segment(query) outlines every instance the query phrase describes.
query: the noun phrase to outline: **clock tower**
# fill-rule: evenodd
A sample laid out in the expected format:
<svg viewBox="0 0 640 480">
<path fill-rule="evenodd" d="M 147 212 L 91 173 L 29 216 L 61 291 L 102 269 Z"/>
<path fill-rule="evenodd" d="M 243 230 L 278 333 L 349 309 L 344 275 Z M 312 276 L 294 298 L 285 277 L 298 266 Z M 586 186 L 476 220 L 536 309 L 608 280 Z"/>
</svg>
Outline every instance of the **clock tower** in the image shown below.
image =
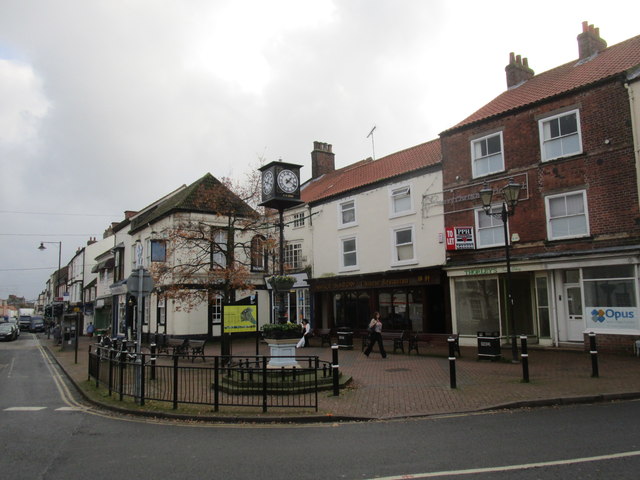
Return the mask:
<svg viewBox="0 0 640 480">
<path fill-rule="evenodd" d="M 302 203 L 300 199 L 300 170 L 301 166 L 280 161 L 274 161 L 260 168 L 262 175 L 261 185 L 262 197 L 261 206 L 282 210 Z"/>
</svg>

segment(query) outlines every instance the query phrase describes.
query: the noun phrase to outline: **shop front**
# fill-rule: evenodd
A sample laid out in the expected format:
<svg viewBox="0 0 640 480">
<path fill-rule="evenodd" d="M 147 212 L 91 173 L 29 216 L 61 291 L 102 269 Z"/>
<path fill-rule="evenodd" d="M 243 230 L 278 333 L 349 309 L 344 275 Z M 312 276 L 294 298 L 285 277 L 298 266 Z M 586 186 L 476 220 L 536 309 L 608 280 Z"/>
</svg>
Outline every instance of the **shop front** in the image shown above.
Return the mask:
<svg viewBox="0 0 640 480">
<path fill-rule="evenodd" d="M 530 342 L 548 346 L 575 346 L 587 348 L 589 332 L 595 332 L 603 351 L 631 352 L 633 343 L 640 337 L 640 319 L 638 307 L 638 256 L 620 255 L 586 256 L 582 258 L 541 258 L 537 261 L 513 262 L 511 280 L 516 336 L 527 335 Z M 511 323 L 507 317 L 507 282 L 505 265 L 484 264 L 480 266 L 452 267 L 447 269 L 451 295 L 453 327 L 463 345 L 474 345 L 478 331 L 498 331 L 505 342 L 509 342 Z"/>
<path fill-rule="evenodd" d="M 315 328 L 337 328 L 344 327 L 354 330 L 366 329 L 374 311 L 379 311 L 384 328 L 390 330 L 410 330 L 418 332 L 441 333 L 449 333 L 451 328 L 444 291 L 443 272 L 438 269 L 420 269 L 376 274 L 322 278 L 317 278 L 310 280 L 312 294 L 314 301 L 314 317 L 316 321 Z"/>
</svg>

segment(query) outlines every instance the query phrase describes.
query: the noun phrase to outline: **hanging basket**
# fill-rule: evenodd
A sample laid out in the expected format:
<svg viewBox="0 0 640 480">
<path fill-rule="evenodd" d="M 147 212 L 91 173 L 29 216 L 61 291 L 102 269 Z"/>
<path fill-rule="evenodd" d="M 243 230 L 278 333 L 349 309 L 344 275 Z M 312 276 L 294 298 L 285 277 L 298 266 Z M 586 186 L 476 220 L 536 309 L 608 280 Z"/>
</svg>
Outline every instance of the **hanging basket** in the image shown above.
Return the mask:
<svg viewBox="0 0 640 480">
<path fill-rule="evenodd" d="M 287 276 L 274 276 L 269 279 L 269 282 L 273 289 L 278 293 L 289 292 L 287 291 L 291 290 L 296 281 L 295 277 Z"/>
</svg>

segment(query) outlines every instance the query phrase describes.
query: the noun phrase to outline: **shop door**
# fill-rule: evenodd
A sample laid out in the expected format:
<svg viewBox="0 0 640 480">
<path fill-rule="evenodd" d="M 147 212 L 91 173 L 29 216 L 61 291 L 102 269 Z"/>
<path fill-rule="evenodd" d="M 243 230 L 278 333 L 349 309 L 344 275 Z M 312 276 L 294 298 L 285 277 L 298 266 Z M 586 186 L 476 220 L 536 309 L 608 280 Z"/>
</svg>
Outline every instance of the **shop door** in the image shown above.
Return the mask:
<svg viewBox="0 0 640 480">
<path fill-rule="evenodd" d="M 578 286 L 565 286 L 565 297 L 567 305 L 567 341 L 583 341 L 584 322 L 581 292 L 581 288 Z"/>
</svg>

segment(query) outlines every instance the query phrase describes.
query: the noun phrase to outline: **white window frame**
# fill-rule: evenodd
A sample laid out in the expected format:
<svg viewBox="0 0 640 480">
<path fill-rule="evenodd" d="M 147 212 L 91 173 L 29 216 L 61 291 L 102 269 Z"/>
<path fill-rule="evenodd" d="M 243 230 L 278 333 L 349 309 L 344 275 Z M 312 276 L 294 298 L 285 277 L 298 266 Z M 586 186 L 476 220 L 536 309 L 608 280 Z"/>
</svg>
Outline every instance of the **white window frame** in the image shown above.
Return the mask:
<svg viewBox="0 0 640 480">
<path fill-rule="evenodd" d="M 586 237 L 590 236 L 590 229 L 588 203 L 587 199 L 586 190 L 579 190 L 553 195 L 549 195 L 545 197 L 545 210 L 547 229 L 547 239 L 550 241 Z M 570 196 L 576 196 L 578 195 L 582 195 L 583 213 L 579 215 L 566 215 L 562 217 L 551 218 L 550 209 L 551 208 L 550 201 L 559 198 L 566 198 Z M 578 217 L 583 215 L 586 223 L 586 231 L 582 233 L 559 236 L 553 236 L 552 222 L 557 219 L 573 217 Z"/>
<path fill-rule="evenodd" d="M 340 265 L 340 272 L 348 271 L 359 270 L 358 261 L 358 244 L 356 236 L 349 236 L 347 237 L 342 237 L 339 239 Z M 345 258 L 346 254 L 351 254 L 355 255 L 355 264 L 346 265 Z M 354 250 L 345 251 L 345 242 L 354 242 Z"/>
<path fill-rule="evenodd" d="M 303 247 L 302 242 L 298 241 L 290 241 L 285 243 L 284 250 L 284 263 L 291 269 L 295 270 L 299 270 L 303 268 Z"/>
<path fill-rule="evenodd" d="M 389 188 L 390 210 L 390 218 L 398 217 L 415 213 L 412 192 L 411 184 L 405 184 Z M 407 198 L 409 199 L 409 204 L 407 208 L 402 210 L 397 210 L 397 201 L 402 200 Z"/>
<path fill-rule="evenodd" d="M 391 266 L 402 266 L 416 264 L 417 260 L 415 229 L 414 225 L 404 225 L 391 228 Z M 398 232 L 409 230 L 411 233 L 411 240 L 410 244 L 412 249 L 412 258 L 408 259 L 400 260 L 398 253 L 398 248 L 402 246 L 409 245 L 409 243 L 400 245 L 396 243 L 397 235 Z"/>
<path fill-rule="evenodd" d="M 355 226 L 357 225 L 357 211 L 356 200 L 353 198 L 342 201 L 337 204 L 338 214 L 338 224 L 339 228 L 345 228 Z M 348 222 L 344 222 L 344 213 L 350 210 L 354 211 L 353 212 L 353 220 Z M 350 203 L 352 205 L 349 209 Z"/>
<path fill-rule="evenodd" d="M 505 171 L 504 146 L 502 131 L 499 131 L 471 140 L 470 144 L 473 178 L 483 177 L 498 172 Z M 490 138 L 498 136 L 500 141 L 500 149 L 499 153 L 501 159 L 501 163 L 500 167 L 492 170 L 487 169 L 487 172 L 479 173 L 477 167 L 478 163 L 486 160 L 488 163 L 490 158 L 499 154 L 496 153 L 476 156 L 476 146 L 483 142 L 487 142 Z"/>
<path fill-rule="evenodd" d="M 505 246 L 504 231 L 504 226 L 501 218 L 491 215 L 487 215 L 484 209 L 475 209 L 475 225 L 476 247 L 478 249 L 482 248 L 503 247 Z M 490 228 L 493 230 L 499 230 L 499 234 L 494 236 L 495 242 L 488 244 L 482 243 L 482 239 L 480 223 L 480 218 L 491 223 L 491 227 L 483 227 L 486 229 Z M 499 212 L 502 208 L 501 204 L 491 205 L 491 212 Z M 509 226 L 507 222 L 507 230 Z M 509 236 L 509 229 L 507 233 Z"/>
<path fill-rule="evenodd" d="M 580 116 L 578 108 L 573 110 L 567 111 L 554 115 L 543 118 L 538 121 L 540 142 L 541 158 L 543 162 L 549 161 L 560 158 L 581 154 L 583 151 Z M 551 138 L 545 138 L 545 126 L 552 121 L 570 115 L 575 115 L 576 119 L 576 125 L 577 131 L 574 133 L 563 135 Z M 552 156 L 546 154 L 546 145 L 552 142 L 559 142 L 561 146 L 564 145 L 564 141 L 577 135 L 578 147 L 577 151 L 566 152 L 562 152 L 558 155 Z"/>
<path fill-rule="evenodd" d="M 298 212 L 293 214 L 293 228 L 300 228 L 305 226 L 305 212 Z"/>
<path fill-rule="evenodd" d="M 222 269 L 227 267 L 227 258 L 226 254 L 227 248 L 227 241 L 228 231 L 223 229 L 215 229 L 214 234 L 213 242 L 220 250 L 213 253 L 213 267 Z"/>
</svg>

